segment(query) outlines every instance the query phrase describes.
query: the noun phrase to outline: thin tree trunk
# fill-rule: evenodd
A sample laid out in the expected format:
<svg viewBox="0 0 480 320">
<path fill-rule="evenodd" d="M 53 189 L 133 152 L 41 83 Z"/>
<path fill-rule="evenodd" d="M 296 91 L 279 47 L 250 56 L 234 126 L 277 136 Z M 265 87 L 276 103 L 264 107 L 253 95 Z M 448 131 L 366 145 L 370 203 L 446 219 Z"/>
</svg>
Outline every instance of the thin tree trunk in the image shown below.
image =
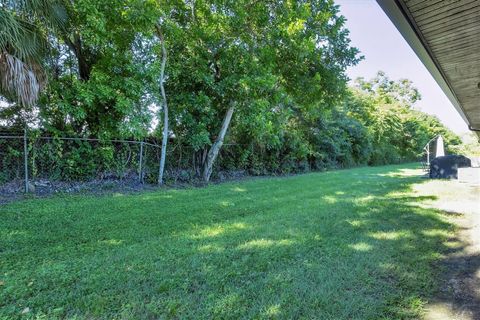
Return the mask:
<svg viewBox="0 0 480 320">
<path fill-rule="evenodd" d="M 169 132 L 168 123 L 168 107 L 166 95 L 164 86 L 165 78 L 165 69 L 167 58 L 167 54 L 163 34 L 159 24 L 156 24 L 156 31 L 161 43 L 162 53 L 161 73 L 160 78 L 160 89 L 162 97 L 163 121 L 163 130 L 161 152 L 158 182 L 159 186 L 163 184 L 164 167 L 165 167 L 166 151 L 168 139 L 168 130 Z"/>
<path fill-rule="evenodd" d="M 203 171 L 203 178 L 205 182 L 208 182 L 211 176 L 213 170 L 213 166 L 221 148 L 223 144 L 224 138 L 229 127 L 234 110 L 234 106 L 230 106 L 223 120 L 222 126 L 218 136 L 216 140 L 210 149 L 207 156 Z"/>
<path fill-rule="evenodd" d="M 81 80 L 85 81 L 89 80 L 91 72 L 91 67 L 92 63 L 87 62 L 87 57 L 82 47 L 82 42 L 79 35 L 75 34 L 73 37 L 73 42 L 67 34 L 63 34 L 63 39 L 67 45 L 73 53 L 77 59 L 79 76 Z M 93 59 L 88 59 L 91 60 Z"/>
</svg>

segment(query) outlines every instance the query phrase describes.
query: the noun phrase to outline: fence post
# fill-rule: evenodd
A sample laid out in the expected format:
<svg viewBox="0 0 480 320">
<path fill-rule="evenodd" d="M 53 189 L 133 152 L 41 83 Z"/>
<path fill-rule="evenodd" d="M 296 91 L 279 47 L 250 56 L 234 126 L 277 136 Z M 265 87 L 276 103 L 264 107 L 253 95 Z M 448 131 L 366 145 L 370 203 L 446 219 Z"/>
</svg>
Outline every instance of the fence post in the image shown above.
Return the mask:
<svg viewBox="0 0 480 320">
<path fill-rule="evenodd" d="M 27 130 L 25 127 L 24 132 L 24 169 L 25 187 L 25 192 L 27 193 L 29 192 L 29 188 L 28 183 L 29 183 L 28 172 L 28 147 L 27 142 L 28 144 L 27 135 Z"/>
<path fill-rule="evenodd" d="M 430 144 L 428 144 L 427 147 L 427 165 L 430 165 Z"/>
<path fill-rule="evenodd" d="M 143 140 L 140 144 L 140 148 L 139 163 L 139 179 L 140 183 L 143 183 L 143 167 L 142 169 L 143 161 L 143 148 L 144 144 Z"/>
</svg>

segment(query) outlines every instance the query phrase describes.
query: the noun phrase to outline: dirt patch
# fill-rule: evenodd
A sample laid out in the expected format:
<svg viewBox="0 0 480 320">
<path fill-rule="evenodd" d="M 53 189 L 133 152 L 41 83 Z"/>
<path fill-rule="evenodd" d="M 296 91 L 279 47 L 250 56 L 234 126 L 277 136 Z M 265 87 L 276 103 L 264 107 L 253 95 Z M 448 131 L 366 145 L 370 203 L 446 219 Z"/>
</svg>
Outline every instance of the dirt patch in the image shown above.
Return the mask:
<svg viewBox="0 0 480 320">
<path fill-rule="evenodd" d="M 140 183 L 137 179 L 124 179 L 122 180 L 96 180 L 85 182 L 66 182 L 58 181 L 38 180 L 29 182 L 30 193 L 25 194 L 25 184 L 23 180 L 17 180 L 9 182 L 0 186 L 0 205 L 14 201 L 20 200 L 33 197 L 48 197 L 55 194 L 86 193 L 96 195 L 101 195 L 118 192 L 129 193 L 147 190 L 152 190 L 157 187 L 153 185 Z"/>
<path fill-rule="evenodd" d="M 449 240 L 449 244 L 452 248 L 440 262 L 445 271 L 439 280 L 441 283 L 439 292 L 432 298 L 426 308 L 425 319 L 432 320 L 452 319 L 463 320 L 480 320 L 480 186 L 476 183 L 463 183 L 456 181 L 430 181 L 426 183 L 416 186 L 418 194 L 434 194 L 438 199 L 425 202 L 425 206 L 439 209 L 445 212 L 448 219 L 459 227 L 455 238 Z"/>
<path fill-rule="evenodd" d="M 154 183 L 140 182 L 137 173 L 133 173 L 123 176 L 121 179 L 114 176 L 100 179 L 94 179 L 87 181 L 61 181 L 45 179 L 40 179 L 30 180 L 28 184 L 30 192 L 25 195 L 25 181 L 20 179 L 8 182 L 0 185 L 0 205 L 15 201 L 33 197 L 48 197 L 57 194 L 63 194 L 80 193 L 92 195 L 105 195 L 115 193 L 132 193 L 146 191 L 158 190 L 159 186 Z M 206 183 L 193 173 L 185 170 L 168 171 L 167 180 L 162 188 L 179 189 L 190 187 L 203 187 L 208 185 L 232 181 L 239 181 L 251 178 L 245 171 L 220 171 L 213 176 L 210 183 Z"/>
</svg>

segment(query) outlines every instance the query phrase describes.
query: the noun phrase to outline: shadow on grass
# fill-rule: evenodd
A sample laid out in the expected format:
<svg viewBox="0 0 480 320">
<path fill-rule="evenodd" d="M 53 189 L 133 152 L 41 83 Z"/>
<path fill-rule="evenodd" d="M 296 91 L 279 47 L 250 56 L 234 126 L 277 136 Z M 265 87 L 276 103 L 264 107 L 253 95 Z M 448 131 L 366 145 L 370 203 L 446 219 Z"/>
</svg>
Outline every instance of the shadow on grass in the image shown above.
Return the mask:
<svg viewBox="0 0 480 320">
<path fill-rule="evenodd" d="M 442 265 L 445 271 L 441 278 L 443 285 L 441 289 L 432 300 L 432 309 L 436 308 L 443 313 L 443 317 L 436 319 L 448 319 L 450 318 L 470 320 L 476 320 L 480 319 L 480 308 L 479 287 L 480 283 L 478 275 L 480 268 L 480 255 L 476 254 L 471 254 L 461 253 L 442 260 Z M 446 308 L 442 310 L 442 306 Z"/>
<path fill-rule="evenodd" d="M 18 316 L 27 306 L 31 316 L 94 318 L 308 318 L 341 319 L 416 318 L 420 313 L 425 299 L 438 288 L 439 270 L 435 266 L 443 254 L 452 250 L 462 250 L 461 245 L 452 249 L 452 226 L 443 219 L 440 211 L 423 208 L 418 204 L 433 197 L 417 197 L 410 195 L 408 187 L 423 180 L 398 166 L 380 168 L 367 168 L 219 185 L 203 189 L 172 191 L 118 197 L 90 198 L 72 197 L 17 203 L 2 211 L 1 265 L 0 316 Z M 468 273 L 479 269 L 478 259 L 474 259 Z"/>
</svg>

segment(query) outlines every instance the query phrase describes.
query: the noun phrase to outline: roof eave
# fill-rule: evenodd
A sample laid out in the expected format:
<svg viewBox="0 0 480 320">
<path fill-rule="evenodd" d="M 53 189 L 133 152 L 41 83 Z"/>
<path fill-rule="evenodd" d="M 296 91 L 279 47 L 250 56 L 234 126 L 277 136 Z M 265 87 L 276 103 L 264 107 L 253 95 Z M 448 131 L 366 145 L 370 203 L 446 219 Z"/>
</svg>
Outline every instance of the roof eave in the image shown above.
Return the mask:
<svg viewBox="0 0 480 320">
<path fill-rule="evenodd" d="M 414 22 L 408 15 L 402 6 L 401 2 L 397 0 L 376 0 L 379 5 L 399 31 L 403 37 L 407 42 L 422 62 L 460 115 L 470 128 L 470 123 L 461 106 L 455 94 L 438 64 L 429 49 L 427 44 L 425 43 Z"/>
</svg>

